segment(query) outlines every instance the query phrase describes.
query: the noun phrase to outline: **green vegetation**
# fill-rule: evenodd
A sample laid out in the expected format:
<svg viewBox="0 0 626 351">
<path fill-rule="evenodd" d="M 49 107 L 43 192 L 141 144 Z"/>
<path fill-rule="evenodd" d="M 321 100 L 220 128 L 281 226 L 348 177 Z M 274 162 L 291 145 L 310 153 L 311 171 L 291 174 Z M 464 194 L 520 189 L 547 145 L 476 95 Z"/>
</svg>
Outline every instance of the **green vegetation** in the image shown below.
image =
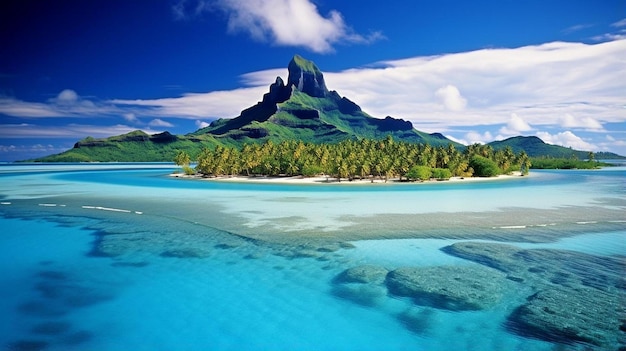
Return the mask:
<svg viewBox="0 0 626 351">
<path fill-rule="evenodd" d="M 624 157 L 613 153 L 607 152 L 590 153 L 589 151 L 574 150 L 571 148 L 555 145 L 547 144 L 537 137 L 533 136 L 516 136 L 500 141 L 496 141 L 489 143 L 495 150 L 499 150 L 509 146 L 513 152 L 517 153 L 523 150 L 532 158 L 544 157 L 548 157 L 560 159 L 569 159 L 573 158 L 581 160 L 589 159 L 590 155 L 596 159 L 624 159 Z"/>
<path fill-rule="evenodd" d="M 304 71 L 315 72 L 315 73 L 320 72 L 319 68 L 311 61 L 305 59 L 299 55 L 295 55 L 292 59 L 294 63 Z"/>
<path fill-rule="evenodd" d="M 432 169 L 432 178 L 433 178 L 437 180 L 448 180 L 452 177 L 452 173 L 449 169 L 445 168 L 436 168 Z"/>
<path fill-rule="evenodd" d="M 389 134 L 395 139 L 415 143 L 426 143 L 436 146 L 452 143 L 456 146 L 462 146 L 439 135 L 433 135 L 415 130 L 410 122 L 389 117 L 384 119 L 375 118 L 362 111 L 360 107 L 346 98 L 342 98 L 335 92 L 330 92 L 326 97 L 315 97 L 293 88 L 287 100 L 280 102 L 260 103 L 243 111 L 240 116 L 232 119 L 221 119 L 214 122 L 209 126 L 190 134 L 194 136 L 211 135 L 222 141 L 229 141 L 239 147 L 246 143 L 263 143 L 269 140 L 278 143 L 288 140 L 295 140 L 307 143 L 336 143 L 350 139 L 383 139 Z"/>
<path fill-rule="evenodd" d="M 424 181 L 429 180 L 432 176 L 432 170 L 430 167 L 424 166 L 414 165 L 416 166 L 411 167 L 409 171 L 406 175 L 406 177 L 410 180 L 419 180 Z"/>
<path fill-rule="evenodd" d="M 387 179 L 396 177 L 409 180 L 448 179 L 453 176 L 493 176 L 519 170 L 527 172 L 530 162 L 525 153 L 515 155 L 510 149 L 495 151 L 488 145 L 475 144 L 460 152 L 454 145 L 434 147 L 428 144 L 418 144 L 396 141 L 390 136 L 383 140 L 364 139 L 360 140 L 347 140 L 334 144 L 316 144 L 299 141 L 286 141 L 276 144 L 270 140 L 263 144 L 246 144 L 241 148 L 219 146 L 214 149 L 205 148 L 198 156 L 196 171 L 205 176 L 246 175 L 281 176 L 293 176 L 298 175 L 311 176 L 323 174 L 338 179 Z"/>
<path fill-rule="evenodd" d="M 182 167 L 183 172 L 187 175 L 194 175 L 195 173 L 195 169 L 194 169 L 189 166 L 190 162 L 190 157 L 186 152 L 181 150 L 182 151 L 179 151 L 174 159 L 174 163 L 177 165 Z"/>
<path fill-rule="evenodd" d="M 167 132 L 153 135 L 149 135 L 140 131 L 133 132 L 108 138 L 99 139 L 88 137 L 77 142 L 72 149 L 59 154 L 48 156 L 34 160 L 38 162 L 163 162 L 172 161 L 179 151 L 185 151 L 192 159 L 196 158 L 202 149 L 207 147 L 212 148 L 222 143 L 212 136 L 174 136 Z"/>
<path fill-rule="evenodd" d="M 190 162 L 190 156 L 185 151 L 181 150 L 179 150 L 174 160 L 175 164 L 179 166 L 189 166 Z"/>
<path fill-rule="evenodd" d="M 474 175 L 480 177 L 493 177 L 499 175 L 501 171 L 496 163 L 492 160 L 488 158 L 478 155 L 473 155 L 470 159 L 469 165 L 474 171 Z"/>
<path fill-rule="evenodd" d="M 593 160 L 593 158 L 586 160 L 581 160 L 574 158 L 568 158 L 570 159 L 562 158 L 539 157 L 537 158 L 532 158 L 532 162 L 533 168 L 538 169 L 596 169 L 601 167 L 610 166 L 610 164 Z"/>
</svg>

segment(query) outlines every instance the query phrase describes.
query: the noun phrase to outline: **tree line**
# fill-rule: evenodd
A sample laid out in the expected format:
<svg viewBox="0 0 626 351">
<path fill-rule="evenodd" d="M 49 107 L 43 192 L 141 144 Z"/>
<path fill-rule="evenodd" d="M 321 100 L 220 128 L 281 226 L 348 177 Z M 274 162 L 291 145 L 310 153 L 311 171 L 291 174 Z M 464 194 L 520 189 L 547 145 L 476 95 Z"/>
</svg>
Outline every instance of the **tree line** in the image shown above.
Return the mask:
<svg viewBox="0 0 626 351">
<path fill-rule="evenodd" d="M 384 179 L 396 178 L 407 180 L 447 179 L 453 176 L 464 177 L 480 176 L 487 177 L 519 171 L 526 175 L 530 167 L 530 157 L 523 151 L 516 155 L 510 147 L 495 151 L 490 145 L 474 144 L 460 150 L 452 144 L 434 147 L 428 144 L 419 144 L 396 141 L 390 136 L 382 140 L 363 139 L 359 140 L 347 140 L 334 144 L 318 144 L 299 141 L 283 141 L 277 144 L 269 140 L 262 144 L 245 144 L 241 148 L 218 146 L 213 149 L 204 148 L 197 157 L 195 169 L 190 168 L 190 156 L 184 151 L 179 151 L 174 161 L 185 169 L 186 173 L 198 173 L 205 176 L 251 175 L 268 176 L 312 176 L 323 175 L 339 179 Z"/>
</svg>

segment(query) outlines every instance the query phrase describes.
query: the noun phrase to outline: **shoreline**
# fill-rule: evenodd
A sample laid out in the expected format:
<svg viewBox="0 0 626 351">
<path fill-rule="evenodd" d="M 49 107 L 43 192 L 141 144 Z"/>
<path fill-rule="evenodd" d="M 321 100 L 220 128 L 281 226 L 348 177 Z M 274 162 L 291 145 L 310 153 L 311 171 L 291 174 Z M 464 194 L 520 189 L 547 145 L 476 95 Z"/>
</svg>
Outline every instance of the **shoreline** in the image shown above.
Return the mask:
<svg viewBox="0 0 626 351">
<path fill-rule="evenodd" d="M 322 176 L 309 177 L 299 176 L 241 176 L 243 175 L 230 176 L 205 177 L 198 175 L 187 175 L 183 173 L 173 173 L 168 176 L 176 178 L 205 181 L 250 183 L 265 184 L 296 184 L 300 185 L 309 184 L 319 184 L 328 185 L 332 184 L 343 185 L 359 185 L 382 184 L 423 184 L 477 182 L 517 179 L 523 177 L 528 177 L 531 175 L 526 175 L 522 176 L 520 172 L 513 172 L 512 174 L 504 175 L 499 175 L 495 177 L 452 177 L 448 180 L 437 180 L 433 179 L 425 181 L 400 181 L 399 178 L 391 178 L 386 181 L 383 179 L 375 179 L 371 178 L 365 179 L 358 179 L 350 180 L 343 177 L 340 182 L 337 178 Z"/>
</svg>

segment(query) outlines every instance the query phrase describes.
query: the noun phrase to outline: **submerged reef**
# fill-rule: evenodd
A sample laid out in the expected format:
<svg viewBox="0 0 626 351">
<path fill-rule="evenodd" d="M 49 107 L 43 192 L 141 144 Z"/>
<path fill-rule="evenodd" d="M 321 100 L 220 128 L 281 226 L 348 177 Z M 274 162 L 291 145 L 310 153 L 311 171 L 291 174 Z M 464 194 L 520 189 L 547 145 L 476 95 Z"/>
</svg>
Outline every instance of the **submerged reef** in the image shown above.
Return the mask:
<svg viewBox="0 0 626 351">
<path fill-rule="evenodd" d="M 387 298 L 408 298 L 410 304 L 406 311 L 396 315 L 399 322 L 411 331 L 424 333 L 437 310 L 454 312 L 492 309 L 496 308 L 504 311 L 503 327 L 509 332 L 525 337 L 537 339 L 562 345 L 576 345 L 587 350 L 626 350 L 626 281 L 622 275 L 626 270 L 625 257 L 601 257 L 573 251 L 546 249 L 524 249 L 508 244 L 476 242 L 460 242 L 440 249 L 446 253 L 478 264 L 424 267 L 401 267 L 393 269 L 367 264 L 345 269 L 332 280 L 334 295 L 361 305 L 372 307 L 379 305 Z"/>
<path fill-rule="evenodd" d="M 372 265 L 363 265 L 347 269 L 335 278 L 336 282 L 345 283 L 373 283 L 378 284 L 384 282 L 385 279 L 388 273 L 387 269 L 383 267 Z"/>
<path fill-rule="evenodd" d="M 383 267 L 371 265 L 364 265 L 350 268 L 345 270 L 335 277 L 334 281 L 335 285 L 334 289 L 335 295 L 349 299 L 360 304 L 373 305 L 373 301 L 381 296 L 389 294 L 397 296 L 411 298 L 416 305 L 433 307 L 452 311 L 479 310 L 488 308 L 498 303 L 502 296 L 503 287 L 506 283 L 505 275 L 493 269 L 479 267 L 453 266 L 419 267 L 403 267 L 390 271 Z"/>
<path fill-rule="evenodd" d="M 604 348 L 626 345 L 626 334 L 622 328 L 626 315 L 626 286 L 623 275 L 626 267 L 624 258 L 608 257 L 601 257 L 573 251 L 541 249 L 522 249 L 509 245 L 499 244 L 462 242 L 443 248 L 444 252 L 480 263 L 501 270 L 511 280 L 531 287 L 534 293 L 528 297 L 525 303 L 510 313 L 507 323 L 507 329 L 520 335 L 555 342 L 570 344 L 583 343 Z"/>
<path fill-rule="evenodd" d="M 505 281 L 505 275 L 493 269 L 461 266 L 437 266 L 435 267 L 403 267 L 390 272 L 387 277 L 386 283 L 389 291 L 393 294 L 412 298 L 417 304 L 455 311 L 470 310 L 480 310 L 488 308 L 498 303 L 501 299 Z"/>
</svg>

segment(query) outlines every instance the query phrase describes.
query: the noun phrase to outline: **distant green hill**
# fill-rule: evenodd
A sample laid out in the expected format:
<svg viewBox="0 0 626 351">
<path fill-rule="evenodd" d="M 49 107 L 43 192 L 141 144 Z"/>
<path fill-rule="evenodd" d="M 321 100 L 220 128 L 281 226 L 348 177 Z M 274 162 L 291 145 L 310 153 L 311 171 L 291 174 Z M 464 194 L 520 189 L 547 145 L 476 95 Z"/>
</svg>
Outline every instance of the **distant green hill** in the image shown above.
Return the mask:
<svg viewBox="0 0 626 351">
<path fill-rule="evenodd" d="M 492 146 L 494 150 L 498 150 L 503 149 L 508 146 L 512 148 L 513 152 L 518 153 L 523 150 L 531 157 L 572 158 L 572 156 L 582 160 L 587 159 L 589 155 L 589 151 L 582 151 L 560 146 L 545 143 L 540 138 L 533 136 L 516 136 L 500 141 L 495 141 L 488 144 Z M 594 153 L 595 159 L 621 159 L 625 157 L 609 152 L 597 152 L 599 153 Z"/>
<path fill-rule="evenodd" d="M 34 160 L 38 162 L 151 162 L 172 161 L 178 150 L 184 150 L 193 155 L 197 155 L 203 147 L 213 148 L 222 143 L 209 136 L 204 136 L 195 138 L 184 136 L 173 135 L 168 132 L 153 135 L 149 135 L 141 131 L 134 131 L 129 133 L 104 139 L 97 139 L 88 137 L 77 142 L 73 148 L 62 153 L 48 156 Z"/>
<path fill-rule="evenodd" d="M 381 139 L 391 136 L 396 140 L 412 143 L 421 143 L 433 146 L 446 146 L 451 144 L 458 148 L 465 147 L 438 133 L 429 134 L 414 129 L 411 122 L 387 116 L 383 119 L 375 118 L 363 111 L 357 104 L 333 91 L 327 89 L 322 72 L 314 63 L 296 55 L 288 65 L 288 79 L 286 85 L 280 76 L 269 87 L 269 92 L 264 95 L 261 102 L 242 111 L 239 116 L 229 119 L 218 119 L 206 127 L 185 135 L 173 135 L 168 132 L 152 135 L 139 131 L 102 139 L 88 137 L 77 142 L 72 149 L 62 153 L 37 159 L 41 162 L 112 162 L 171 161 L 179 150 L 185 151 L 194 159 L 205 146 L 213 150 L 217 145 L 239 147 L 247 143 L 263 143 L 270 140 L 276 143 L 287 140 L 297 140 L 313 143 L 337 143 L 344 140 Z M 524 149 L 529 156 L 569 157 L 573 154 L 582 159 L 587 158 L 587 152 L 547 144 L 535 137 L 516 137 L 490 144 L 495 150 L 509 146 L 517 153 Z"/>
</svg>

